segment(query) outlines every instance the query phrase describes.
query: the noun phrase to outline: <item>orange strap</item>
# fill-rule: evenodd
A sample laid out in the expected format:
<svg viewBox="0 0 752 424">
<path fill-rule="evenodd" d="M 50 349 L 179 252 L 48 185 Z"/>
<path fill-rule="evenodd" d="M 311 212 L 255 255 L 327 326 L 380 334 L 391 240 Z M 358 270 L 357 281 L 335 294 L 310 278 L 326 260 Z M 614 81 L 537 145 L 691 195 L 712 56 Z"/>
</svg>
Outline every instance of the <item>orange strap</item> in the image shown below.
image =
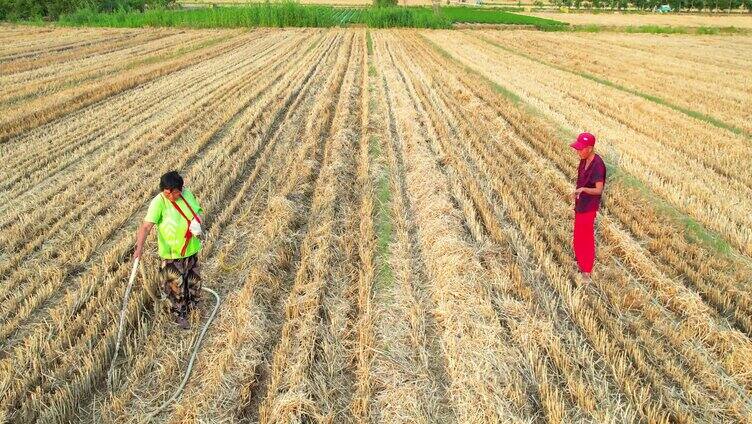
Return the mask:
<svg viewBox="0 0 752 424">
<path fill-rule="evenodd" d="M 173 206 L 188 223 L 188 227 L 185 234 L 185 241 L 180 253 L 182 257 L 184 255 L 191 238 L 193 235 L 190 230 L 190 223 L 191 221 L 177 204 L 174 200 L 170 200 Z M 184 198 L 181 193 L 180 197 L 188 207 L 192 214 L 195 219 L 200 223 L 202 222 L 199 217 L 195 212 L 190 205 Z"/>
</svg>

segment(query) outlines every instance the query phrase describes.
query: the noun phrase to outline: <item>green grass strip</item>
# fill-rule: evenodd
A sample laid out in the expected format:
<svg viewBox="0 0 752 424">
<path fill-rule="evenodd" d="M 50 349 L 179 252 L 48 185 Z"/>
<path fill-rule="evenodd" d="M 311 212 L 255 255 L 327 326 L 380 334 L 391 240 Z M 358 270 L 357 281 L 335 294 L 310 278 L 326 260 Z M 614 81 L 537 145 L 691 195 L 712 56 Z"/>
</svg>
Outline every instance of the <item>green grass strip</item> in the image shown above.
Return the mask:
<svg viewBox="0 0 752 424">
<path fill-rule="evenodd" d="M 603 157 L 609 173 L 609 184 L 620 183 L 638 190 L 657 213 L 661 213 L 674 221 L 679 228 L 683 228 L 687 240 L 707 247 L 712 250 L 728 256 L 743 257 L 720 235 L 714 231 L 707 228 L 654 193 L 643 181 L 623 170 L 608 157 Z M 477 71 L 470 69 L 445 50 L 421 35 L 420 36 L 441 55 L 449 59 L 460 67 L 474 75 L 480 75 L 482 80 L 495 91 L 502 95 L 518 107 L 524 107 L 526 112 L 549 122 L 556 130 L 558 137 L 562 140 L 569 140 L 575 137 L 574 132 L 553 121 L 546 119 L 545 115 L 533 105 L 527 102 L 514 93 L 483 76 Z"/>
<path fill-rule="evenodd" d="M 380 289 L 388 289 L 393 286 L 395 278 L 389 262 L 390 252 L 390 248 L 393 238 L 393 225 L 390 211 L 391 199 L 391 190 L 387 170 L 381 169 L 377 177 L 375 191 L 376 196 L 375 221 L 375 228 L 377 239 L 376 252 L 377 264 L 376 287 Z M 371 137 L 369 141 L 369 153 L 374 161 L 378 161 L 381 156 L 381 144 L 377 137 Z"/>
<path fill-rule="evenodd" d="M 391 254 L 391 244 L 393 240 L 393 225 L 390 206 L 392 201 L 392 196 L 389 177 L 389 170 L 384 167 L 382 157 L 382 145 L 377 136 L 373 135 L 369 139 L 369 154 L 372 164 L 376 164 L 375 183 L 374 227 L 377 239 L 376 248 L 376 265 L 377 269 L 374 287 L 376 291 L 389 290 L 394 286 L 395 277 L 389 261 Z M 373 116 L 376 111 L 377 104 L 376 97 L 376 88 L 373 83 L 377 73 L 373 60 L 373 42 L 370 31 L 366 31 L 366 38 L 368 57 L 367 63 L 369 68 L 368 77 L 368 102 L 369 116 Z"/>
<path fill-rule="evenodd" d="M 454 6 L 441 7 L 441 13 L 456 23 L 475 23 L 496 24 L 519 25 L 529 25 L 537 27 L 545 27 L 558 26 L 565 27 L 569 25 L 564 22 L 548 19 L 512 13 L 497 9 L 472 7 Z"/>
<path fill-rule="evenodd" d="M 562 66 L 551 63 L 519 51 L 510 48 L 479 34 L 473 34 L 479 39 L 489 44 L 508 52 L 525 58 L 546 66 L 565 72 L 576 75 L 601 84 L 642 98 L 677 111 L 702 122 L 708 123 L 717 127 L 748 138 L 752 138 L 752 134 L 743 129 L 722 121 L 709 115 L 680 106 L 667 101 L 662 98 L 642 92 L 608 80 L 586 72 L 572 70 Z"/>
<path fill-rule="evenodd" d="M 746 33 L 745 29 L 733 27 L 709 27 L 705 26 L 695 27 L 673 26 L 647 25 L 640 25 L 638 26 L 628 26 L 620 28 L 621 31 L 628 33 L 640 33 L 663 34 L 687 34 L 708 35 L 731 34 L 739 34 Z"/>
<path fill-rule="evenodd" d="M 751 29 L 731 26 L 721 27 L 708 26 L 692 27 L 680 26 L 658 25 L 620 26 L 610 25 L 588 24 L 576 24 L 578 25 L 560 26 L 542 26 L 538 28 L 545 31 L 591 32 L 590 33 L 610 32 L 631 33 L 670 34 L 705 35 L 747 35 L 752 33 Z"/>
<path fill-rule="evenodd" d="M 366 32 L 366 36 L 367 52 L 368 56 L 372 56 L 373 52 L 373 43 L 370 31 L 368 31 Z"/>
<path fill-rule="evenodd" d="M 369 58 L 368 63 L 368 73 L 369 77 L 375 77 L 377 74 L 376 69 L 371 58 L 373 54 L 373 43 L 370 31 L 366 31 L 367 54 Z M 372 85 L 369 85 L 369 92 L 374 91 Z M 373 102 L 373 98 L 369 102 L 369 106 Z M 375 104 L 370 107 L 375 108 Z"/>
</svg>

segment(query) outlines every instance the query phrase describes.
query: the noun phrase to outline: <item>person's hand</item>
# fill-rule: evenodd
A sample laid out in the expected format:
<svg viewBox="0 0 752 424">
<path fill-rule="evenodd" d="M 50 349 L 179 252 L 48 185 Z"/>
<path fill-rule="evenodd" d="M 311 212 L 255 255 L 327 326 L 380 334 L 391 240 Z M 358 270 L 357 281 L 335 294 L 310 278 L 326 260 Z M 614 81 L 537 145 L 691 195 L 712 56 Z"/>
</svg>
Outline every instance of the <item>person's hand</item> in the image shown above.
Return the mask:
<svg viewBox="0 0 752 424">
<path fill-rule="evenodd" d="M 133 258 L 135 260 L 140 258 L 142 251 L 142 246 L 136 246 L 134 251 Z"/>
<path fill-rule="evenodd" d="M 584 189 L 584 187 L 580 187 L 582 188 L 578 188 L 571 192 L 569 196 L 571 201 L 573 202 L 577 200 Z"/>
</svg>

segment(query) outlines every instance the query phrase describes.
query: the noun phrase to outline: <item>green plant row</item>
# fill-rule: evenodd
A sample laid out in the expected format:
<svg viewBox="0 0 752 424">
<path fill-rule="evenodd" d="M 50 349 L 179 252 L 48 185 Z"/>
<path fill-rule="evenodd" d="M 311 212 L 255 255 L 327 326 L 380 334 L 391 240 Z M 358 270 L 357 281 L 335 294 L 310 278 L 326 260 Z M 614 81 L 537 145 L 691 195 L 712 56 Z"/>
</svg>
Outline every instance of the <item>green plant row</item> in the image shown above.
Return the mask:
<svg viewBox="0 0 752 424">
<path fill-rule="evenodd" d="M 402 27 L 423 28 L 450 28 L 453 22 L 444 14 L 442 9 L 440 13 L 435 13 L 432 9 L 421 7 L 401 7 L 393 6 L 391 7 L 370 7 L 362 10 L 358 23 L 362 23 L 369 27 L 376 28 Z"/>
<path fill-rule="evenodd" d="M 183 10 L 161 9 L 147 10 L 143 12 L 121 9 L 112 13 L 104 13 L 88 8 L 80 9 L 73 13 L 60 16 L 59 24 L 69 26 L 134 27 L 178 27 L 201 28 L 273 27 L 331 27 L 346 24 L 356 17 L 355 10 L 337 9 L 331 6 L 305 5 L 287 2 L 285 3 L 261 3 L 238 7 L 222 7 L 200 8 Z"/>
<path fill-rule="evenodd" d="M 363 8 L 343 8 L 321 5 L 304 5 L 292 2 L 268 3 L 251 3 L 241 6 L 211 7 L 181 10 L 162 8 L 155 8 L 143 11 L 124 8 L 108 13 L 89 7 L 81 8 L 74 12 L 62 15 L 59 19 L 60 24 L 68 26 L 136 27 L 188 27 L 192 28 L 276 27 L 328 27 L 361 24 L 373 28 L 405 27 L 418 28 L 449 28 L 455 23 L 474 23 L 524 25 L 530 25 L 553 31 L 568 25 L 558 21 L 510 13 L 497 9 L 486 9 L 466 7 L 442 7 L 437 10 L 426 7 L 375 6 Z"/>
</svg>

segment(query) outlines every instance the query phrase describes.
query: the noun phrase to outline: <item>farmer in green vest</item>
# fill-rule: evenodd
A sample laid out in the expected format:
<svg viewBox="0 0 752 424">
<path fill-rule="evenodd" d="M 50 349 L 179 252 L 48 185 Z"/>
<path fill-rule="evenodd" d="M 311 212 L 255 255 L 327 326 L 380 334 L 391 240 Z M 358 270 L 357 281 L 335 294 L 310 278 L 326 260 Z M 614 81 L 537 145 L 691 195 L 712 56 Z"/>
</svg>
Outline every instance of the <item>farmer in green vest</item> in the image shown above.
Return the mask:
<svg viewBox="0 0 752 424">
<path fill-rule="evenodd" d="M 202 247 L 199 237 L 202 233 L 201 222 L 203 211 L 193 194 L 183 186 L 183 179 L 175 170 L 162 175 L 160 182 L 160 192 L 151 201 L 144 222 L 138 230 L 134 258 L 139 258 L 146 238 L 154 225 L 157 226 L 158 252 L 161 259 L 160 276 L 162 289 L 169 300 L 177 324 L 184 329 L 189 329 L 188 314 L 191 308 L 198 304 L 201 287 L 198 259 L 198 253 Z"/>
</svg>

